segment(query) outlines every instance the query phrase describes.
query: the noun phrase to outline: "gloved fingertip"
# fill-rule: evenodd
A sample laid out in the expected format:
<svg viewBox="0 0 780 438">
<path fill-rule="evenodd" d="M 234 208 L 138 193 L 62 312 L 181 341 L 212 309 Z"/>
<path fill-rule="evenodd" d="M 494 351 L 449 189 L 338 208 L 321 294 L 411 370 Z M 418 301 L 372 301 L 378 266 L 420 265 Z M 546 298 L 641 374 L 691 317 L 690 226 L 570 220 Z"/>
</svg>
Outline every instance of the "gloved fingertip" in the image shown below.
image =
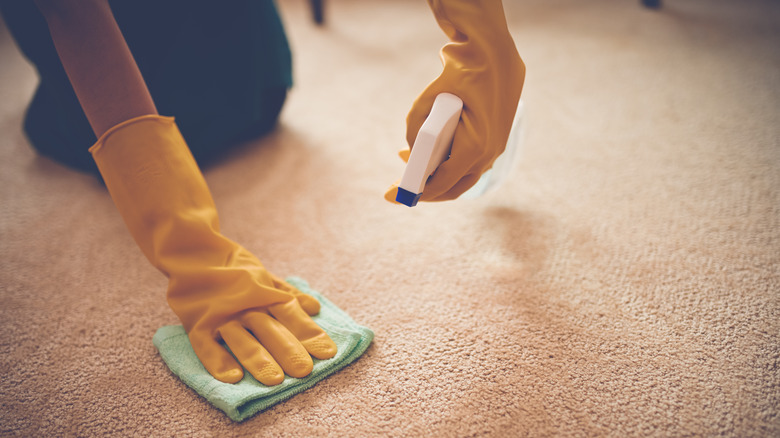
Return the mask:
<svg viewBox="0 0 780 438">
<path fill-rule="evenodd" d="M 312 316 L 317 315 L 320 311 L 321 307 L 319 301 L 315 298 L 309 295 L 301 293 L 302 294 L 296 295 L 296 298 L 303 309 L 308 315 Z"/>
<path fill-rule="evenodd" d="M 277 363 L 270 363 L 257 370 L 253 370 L 251 373 L 253 377 L 261 383 L 267 386 L 274 386 L 283 382 L 284 378 L 284 373 Z"/>
<path fill-rule="evenodd" d="M 284 380 L 284 373 L 278 373 L 261 379 L 257 379 L 259 382 L 267 386 L 273 386 L 281 384 Z"/>
<path fill-rule="evenodd" d="M 439 166 L 431 177 L 427 182 L 422 195 L 421 200 L 427 202 L 439 202 L 453 200 L 457 198 L 479 181 L 481 175 L 473 171 L 469 166 L 471 163 L 460 158 L 451 157 Z"/>
<path fill-rule="evenodd" d="M 314 357 L 318 359 L 329 359 L 335 356 L 338 352 L 338 348 L 334 341 L 325 333 L 312 338 L 301 341 L 302 344 L 307 351 Z"/>
<path fill-rule="evenodd" d="M 225 383 L 235 383 L 239 381 L 243 378 L 243 370 L 241 366 L 231 354 L 222 346 L 210 337 L 202 333 L 190 332 L 189 335 L 192 347 L 198 358 L 209 373 L 216 379 Z"/>
<path fill-rule="evenodd" d="M 307 354 L 293 354 L 279 361 L 283 368 L 285 373 L 295 378 L 302 378 L 307 376 L 313 371 L 313 359 Z"/>
<path fill-rule="evenodd" d="M 385 200 L 392 203 L 397 204 L 396 198 L 398 190 L 398 186 L 394 184 L 394 185 L 389 188 L 386 192 L 384 196 Z"/>
<path fill-rule="evenodd" d="M 243 377 L 243 370 L 239 368 L 230 369 L 216 372 L 211 375 L 216 379 L 222 382 L 231 384 L 239 382 Z"/>
</svg>

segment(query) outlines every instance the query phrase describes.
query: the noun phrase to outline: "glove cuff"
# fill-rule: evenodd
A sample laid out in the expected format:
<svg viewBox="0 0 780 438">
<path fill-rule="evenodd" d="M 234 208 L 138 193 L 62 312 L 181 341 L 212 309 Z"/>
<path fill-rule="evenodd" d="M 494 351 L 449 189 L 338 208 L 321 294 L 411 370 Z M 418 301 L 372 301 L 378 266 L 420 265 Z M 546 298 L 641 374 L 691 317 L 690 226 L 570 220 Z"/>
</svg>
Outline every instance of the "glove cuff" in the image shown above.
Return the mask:
<svg viewBox="0 0 780 438">
<path fill-rule="evenodd" d="M 177 254 L 186 257 L 188 251 L 211 252 L 218 254 L 217 258 L 227 257 L 233 248 L 222 238 L 215 238 L 219 233 L 219 221 L 209 189 L 173 118 L 154 115 L 147 115 L 128 120 L 111 128 L 89 149 L 97 165 L 114 202 L 136 242 L 150 262 L 168 276 L 172 267 L 164 261 L 175 259 Z"/>
</svg>

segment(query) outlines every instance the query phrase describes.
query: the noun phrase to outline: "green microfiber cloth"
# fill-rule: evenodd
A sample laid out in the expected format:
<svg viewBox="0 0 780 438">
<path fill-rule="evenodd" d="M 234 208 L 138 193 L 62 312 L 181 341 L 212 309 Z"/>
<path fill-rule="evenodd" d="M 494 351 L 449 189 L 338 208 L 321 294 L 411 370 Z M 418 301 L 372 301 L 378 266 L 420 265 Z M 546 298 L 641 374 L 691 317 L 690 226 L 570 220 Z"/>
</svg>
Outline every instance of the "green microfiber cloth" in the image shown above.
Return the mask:
<svg viewBox="0 0 780 438">
<path fill-rule="evenodd" d="M 229 384 L 218 381 L 209 374 L 194 353 L 185 330 L 181 325 L 160 327 L 152 339 L 161 356 L 172 372 L 191 388 L 229 416 L 233 421 L 243 421 L 251 416 L 311 387 L 331 374 L 336 372 L 355 360 L 367 349 L 374 335 L 371 330 L 354 322 L 347 314 L 317 292 L 311 289 L 305 280 L 295 277 L 290 277 L 285 280 L 301 291 L 317 298 L 321 305 L 321 312 L 313 318 L 328 334 L 338 346 L 338 352 L 335 357 L 327 360 L 314 360 L 313 373 L 302 379 L 286 376 L 281 384 L 274 386 L 266 386 L 260 383 L 248 373 L 237 384 Z"/>
</svg>

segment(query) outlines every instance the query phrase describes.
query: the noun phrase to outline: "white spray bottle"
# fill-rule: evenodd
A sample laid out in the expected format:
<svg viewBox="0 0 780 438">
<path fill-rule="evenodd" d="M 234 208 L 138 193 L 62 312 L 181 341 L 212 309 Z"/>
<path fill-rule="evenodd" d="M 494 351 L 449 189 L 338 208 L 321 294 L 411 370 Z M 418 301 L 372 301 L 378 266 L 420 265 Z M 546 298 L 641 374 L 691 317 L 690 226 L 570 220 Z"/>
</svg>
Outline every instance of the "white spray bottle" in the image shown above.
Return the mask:
<svg viewBox="0 0 780 438">
<path fill-rule="evenodd" d="M 418 132 L 399 186 L 396 201 L 410 207 L 415 206 L 421 197 L 426 181 L 439 165 L 449 158 L 455 130 L 460 119 L 463 103 L 461 99 L 451 93 L 441 93 L 436 97 L 430 113 Z M 496 159 L 491 169 L 485 172 L 475 185 L 461 195 L 458 199 L 473 199 L 495 190 L 511 173 L 519 158 L 519 150 L 523 141 L 524 131 L 523 104 L 522 99 L 518 104 L 513 125 L 504 152 Z"/>
</svg>

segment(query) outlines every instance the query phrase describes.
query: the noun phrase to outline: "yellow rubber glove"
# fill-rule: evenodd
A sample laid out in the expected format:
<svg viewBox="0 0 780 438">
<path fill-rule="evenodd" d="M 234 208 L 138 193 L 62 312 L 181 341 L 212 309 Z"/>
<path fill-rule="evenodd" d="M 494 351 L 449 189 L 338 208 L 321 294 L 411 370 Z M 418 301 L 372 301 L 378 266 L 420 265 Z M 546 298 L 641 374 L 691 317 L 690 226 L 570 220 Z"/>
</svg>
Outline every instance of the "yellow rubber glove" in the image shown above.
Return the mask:
<svg viewBox="0 0 780 438">
<path fill-rule="evenodd" d="M 429 114 L 436 96 L 446 91 L 463 99 L 464 106 L 460 121 L 456 129 L 450 158 L 441 165 L 427 182 L 421 197 L 421 201 L 442 201 L 454 199 L 472 187 L 505 149 L 523 86 L 525 75 L 525 66 L 520 57 L 508 29 L 501 0 L 427 0 L 438 23 L 450 40 L 440 51 L 444 70 L 416 99 L 407 117 L 407 143 L 412 147 L 418 131 Z M 384 196 L 394 202 L 397 183 Z"/>
<path fill-rule="evenodd" d="M 320 305 L 314 298 L 301 293 L 268 272 L 251 252 L 221 235 L 216 209 L 205 181 L 173 119 L 151 115 L 132 119 L 107 131 L 90 150 L 112 197 L 130 232 L 149 261 L 169 278 L 167 297 L 170 306 L 180 319 L 189 336 L 193 349 L 209 373 L 222 382 L 235 383 L 243 377 L 241 365 L 260 382 L 267 385 L 280 384 L 286 374 L 295 377 L 304 377 L 312 371 L 312 358 L 327 359 L 336 355 L 336 345 L 306 312 L 317 313 Z M 229 347 L 235 357 L 222 345 L 221 340 Z"/>
</svg>

